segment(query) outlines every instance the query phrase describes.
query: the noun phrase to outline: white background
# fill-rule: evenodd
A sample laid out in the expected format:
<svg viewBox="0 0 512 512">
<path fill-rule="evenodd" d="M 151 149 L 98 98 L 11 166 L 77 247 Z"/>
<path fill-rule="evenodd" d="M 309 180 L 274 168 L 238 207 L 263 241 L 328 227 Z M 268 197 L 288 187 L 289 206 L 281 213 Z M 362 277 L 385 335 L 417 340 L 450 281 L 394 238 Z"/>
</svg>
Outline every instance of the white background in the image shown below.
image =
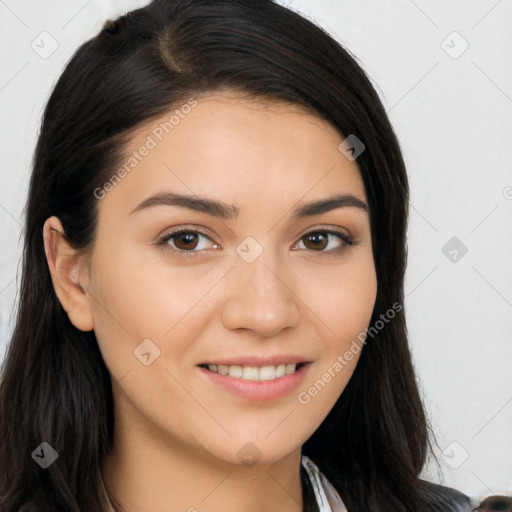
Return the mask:
<svg viewBox="0 0 512 512">
<path fill-rule="evenodd" d="M 456 488 L 477 499 L 489 494 L 512 493 L 512 257 L 512 69 L 512 0 L 451 1 L 403 0 L 285 0 L 286 4 L 315 21 L 353 52 L 371 78 L 387 110 L 403 150 L 411 185 L 411 209 L 405 307 L 413 355 L 425 403 L 439 442 L 442 475 L 433 464 L 425 470 L 424 477 Z M 66 61 L 80 44 L 97 33 L 105 21 L 148 2 L 144 0 L 31 0 L 0 0 L 1 60 L 0 64 L 1 154 L 0 222 L 2 235 L 0 254 L 0 362 L 11 335 L 17 284 L 16 276 L 22 246 L 20 237 L 31 162 L 43 107 Z M 469 249 L 454 262 L 441 249 L 454 236 Z M 50 56 L 40 56 L 31 46 L 50 52 L 53 38 L 59 46 Z"/>
</svg>

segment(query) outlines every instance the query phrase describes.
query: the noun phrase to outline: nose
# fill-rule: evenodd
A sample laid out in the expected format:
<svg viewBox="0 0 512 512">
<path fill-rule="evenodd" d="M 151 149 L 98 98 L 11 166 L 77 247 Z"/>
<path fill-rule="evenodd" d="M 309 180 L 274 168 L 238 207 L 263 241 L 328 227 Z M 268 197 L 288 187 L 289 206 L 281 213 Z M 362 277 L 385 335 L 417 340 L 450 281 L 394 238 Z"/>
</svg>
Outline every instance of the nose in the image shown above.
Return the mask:
<svg viewBox="0 0 512 512">
<path fill-rule="evenodd" d="M 264 251 L 253 263 L 248 263 L 239 257 L 235 264 L 235 268 L 231 271 L 226 284 L 228 288 L 227 297 L 223 304 L 222 315 L 223 325 L 228 329 L 247 329 L 253 331 L 262 337 L 269 337 L 277 335 L 281 330 L 298 325 L 300 318 L 299 299 L 293 289 L 289 272 L 283 271 L 283 266 L 278 264 L 268 251 Z"/>
</svg>

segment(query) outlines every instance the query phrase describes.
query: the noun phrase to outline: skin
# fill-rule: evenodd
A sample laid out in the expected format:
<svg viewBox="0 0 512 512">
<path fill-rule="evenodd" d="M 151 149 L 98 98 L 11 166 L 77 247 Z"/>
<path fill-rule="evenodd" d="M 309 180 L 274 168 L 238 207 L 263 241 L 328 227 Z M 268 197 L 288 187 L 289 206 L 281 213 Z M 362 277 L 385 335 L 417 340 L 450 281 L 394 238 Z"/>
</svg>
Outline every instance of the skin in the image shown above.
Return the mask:
<svg viewBox="0 0 512 512">
<path fill-rule="evenodd" d="M 348 160 L 337 148 L 344 137 L 328 123 L 293 105 L 252 99 L 239 94 L 223 92 L 204 97 L 98 205 L 98 226 L 92 253 L 77 253 L 66 243 L 59 218 L 50 217 L 44 225 L 45 250 L 55 290 L 72 323 L 84 332 L 94 329 L 103 358 L 112 377 L 116 420 L 113 450 L 103 463 L 107 485 L 128 511 L 154 512 L 185 511 L 296 512 L 302 510 L 300 471 L 300 448 L 326 417 L 350 379 L 359 358 L 357 353 L 306 406 L 298 401 L 297 395 L 314 384 L 369 324 L 377 292 L 368 212 L 349 206 L 293 221 L 291 213 L 300 204 L 347 192 L 366 202 L 365 190 L 356 162 Z M 242 399 L 211 382 L 196 365 L 221 358 L 252 354 L 269 356 L 284 353 L 299 354 L 312 363 L 303 382 L 285 397 L 266 402 Z M 205 196 L 239 206 L 241 215 L 235 220 L 221 219 L 182 207 L 157 206 L 129 214 L 138 204 L 154 193 L 167 191 Z M 181 227 L 206 231 L 188 251 L 197 251 L 190 259 L 178 256 L 171 249 L 187 251 L 177 236 L 159 248 L 154 244 L 159 236 Z M 323 243 L 313 243 L 306 233 L 315 227 L 339 229 L 357 242 L 336 255 L 335 250 L 346 242 L 333 235 Z M 236 247 L 250 235 L 264 250 L 250 265 L 236 252 Z M 149 337 L 161 353 L 148 367 L 133 355 L 137 346 Z M 139 149 L 166 115 L 135 132 L 127 151 Z M 237 454 L 248 443 L 257 448 L 256 464 L 244 465 Z"/>
</svg>

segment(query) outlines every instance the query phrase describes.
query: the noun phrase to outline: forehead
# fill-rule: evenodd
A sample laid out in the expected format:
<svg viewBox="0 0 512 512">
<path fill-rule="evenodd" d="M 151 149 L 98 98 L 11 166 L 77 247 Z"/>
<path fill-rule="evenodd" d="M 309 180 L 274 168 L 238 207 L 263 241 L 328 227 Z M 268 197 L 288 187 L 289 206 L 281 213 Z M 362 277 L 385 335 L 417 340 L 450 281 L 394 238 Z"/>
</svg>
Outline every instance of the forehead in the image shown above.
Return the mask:
<svg viewBox="0 0 512 512">
<path fill-rule="evenodd" d="M 332 124 L 309 111 L 300 105 L 268 98 L 255 98 L 243 93 L 211 92 L 196 99 L 191 98 L 176 105 L 167 112 L 142 124 L 140 128 L 134 132 L 129 146 L 130 150 L 136 149 L 148 134 L 152 135 L 157 144 L 172 144 L 172 138 L 188 139 L 195 142 L 203 148 L 217 144 L 232 145 L 243 143 L 248 144 L 250 139 L 258 138 L 258 144 L 265 142 L 294 142 L 305 141 L 318 142 L 318 138 L 322 138 L 327 144 L 327 137 L 332 141 L 341 136 Z M 199 134 L 209 136 L 199 141 Z M 299 146 L 295 143 L 295 150 L 299 150 Z"/>
<path fill-rule="evenodd" d="M 306 195 L 309 200 L 332 193 L 351 193 L 365 201 L 364 187 L 356 161 L 349 161 L 338 148 L 344 137 L 328 122 L 313 115 L 298 105 L 236 94 L 217 93 L 175 106 L 163 115 L 148 122 L 134 132 L 126 147 L 126 155 L 124 160 L 125 176 L 110 196 L 128 196 L 130 205 L 134 208 L 131 199 L 166 190 L 219 197 L 231 203 L 244 204 L 273 197 L 283 201 L 297 201 Z"/>
</svg>

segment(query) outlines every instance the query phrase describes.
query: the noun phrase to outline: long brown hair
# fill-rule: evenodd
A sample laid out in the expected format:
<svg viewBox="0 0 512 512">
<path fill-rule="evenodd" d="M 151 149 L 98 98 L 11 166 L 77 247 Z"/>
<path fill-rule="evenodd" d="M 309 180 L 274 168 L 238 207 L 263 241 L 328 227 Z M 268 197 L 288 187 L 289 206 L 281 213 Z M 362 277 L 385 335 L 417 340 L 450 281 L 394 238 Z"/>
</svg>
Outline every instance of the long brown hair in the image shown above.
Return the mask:
<svg viewBox="0 0 512 512">
<path fill-rule="evenodd" d="M 159 0 L 107 23 L 97 35 L 80 46 L 58 80 L 45 109 L 34 158 L 25 218 L 22 280 L 15 328 L 2 369 L 0 388 L 0 512 L 35 512 L 40 511 L 105 512 L 110 502 L 100 465 L 112 442 L 114 417 L 111 380 L 93 332 L 83 332 L 73 327 L 54 292 L 44 252 L 42 225 L 52 214 L 60 218 L 68 241 L 74 248 L 86 250 L 94 241 L 97 218 L 97 200 L 93 192 L 113 175 L 131 133 L 142 124 L 161 115 L 195 95 L 223 89 L 245 92 L 254 97 L 289 101 L 330 122 L 341 134 L 355 134 L 367 148 L 357 159 L 369 203 L 374 260 L 379 285 L 371 325 L 395 303 L 403 305 L 409 193 L 406 171 L 398 142 L 379 97 L 355 57 L 314 23 L 271 0 Z M 401 312 L 365 345 L 353 376 L 329 415 L 302 448 L 338 490 L 349 510 L 394 511 L 455 511 L 456 497 L 449 498 L 418 477 L 429 453 L 431 432 L 419 394 L 408 344 L 405 315 Z M 60 454 L 57 460 L 45 470 L 35 463 L 30 453 L 45 440 Z M 304 510 L 317 510 L 308 483 L 304 484 Z"/>
</svg>

